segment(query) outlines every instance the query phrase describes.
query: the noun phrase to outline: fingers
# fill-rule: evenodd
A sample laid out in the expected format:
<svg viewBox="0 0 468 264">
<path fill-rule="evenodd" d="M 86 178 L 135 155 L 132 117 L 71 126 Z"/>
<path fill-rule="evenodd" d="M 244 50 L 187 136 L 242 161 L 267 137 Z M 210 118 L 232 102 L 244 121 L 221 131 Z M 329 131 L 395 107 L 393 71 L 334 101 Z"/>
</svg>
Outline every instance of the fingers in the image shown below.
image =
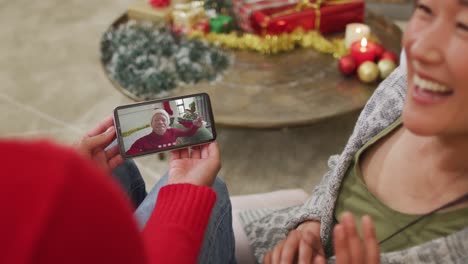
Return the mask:
<svg viewBox="0 0 468 264">
<path fill-rule="evenodd" d="M 105 151 L 105 155 L 108 162 L 108 164 L 111 171 L 121 164 L 124 160 L 120 153 L 120 151 L 118 145 L 114 146 Z"/>
<path fill-rule="evenodd" d="M 221 160 L 219 148 L 217 142 L 212 142 L 206 147 L 208 154 L 208 159 L 211 161 L 213 165 L 215 170 L 218 171 L 221 169 L 222 163 L 221 165 Z M 202 159 L 204 155 L 203 154 L 203 148 L 202 151 Z"/>
<path fill-rule="evenodd" d="M 263 264 L 271 264 L 272 262 L 272 251 L 268 252 L 268 253 L 264 255 L 263 262 Z"/>
<path fill-rule="evenodd" d="M 191 149 L 187 148 L 176 150 L 171 151 L 170 161 L 172 161 L 178 159 L 186 159 L 190 158 L 195 159 L 211 159 L 220 160 L 220 155 L 218 146 L 216 142 L 213 142 L 206 145 L 192 147 Z"/>
<path fill-rule="evenodd" d="M 308 264 L 313 263 L 314 258 L 319 254 L 323 254 L 323 250 L 321 244 L 320 238 L 312 232 L 308 230 L 303 230 L 301 231 L 296 229 L 290 232 L 287 237 L 275 246 L 272 251 L 265 255 L 264 259 L 264 263 L 291 263 Z"/>
<path fill-rule="evenodd" d="M 213 142 L 212 142 L 207 145 L 202 146 L 201 158 L 205 159 L 210 158 L 220 159 L 220 154 L 218 145 L 216 141 L 215 141 Z"/>
<path fill-rule="evenodd" d="M 119 147 L 120 146 L 116 145 L 110 148 L 106 150 L 105 149 L 105 153 L 107 160 L 113 159 L 112 158 L 120 153 Z"/>
<path fill-rule="evenodd" d="M 271 263 L 274 264 L 280 263 L 281 253 L 284 245 L 286 241 L 286 239 L 276 245 L 272 252 L 271 261 L 272 259 Z"/>
<path fill-rule="evenodd" d="M 106 131 L 110 126 L 114 126 L 113 116 L 111 115 L 110 115 L 107 117 L 96 126 L 87 133 L 87 136 L 92 137 L 102 133 Z"/>
<path fill-rule="evenodd" d="M 305 230 L 301 232 L 301 239 L 299 247 L 298 262 L 298 263 L 303 264 L 308 263 L 312 263 L 312 261 L 317 255 L 322 254 L 323 254 L 323 250 L 321 244 L 320 237 L 318 237 L 313 233 L 311 231 Z"/>
<path fill-rule="evenodd" d="M 81 148 L 84 148 L 88 153 L 92 153 L 96 148 L 101 148 L 103 149 L 111 143 L 115 138 L 115 130 L 113 126 L 111 126 L 103 133 L 94 136 L 88 137 L 84 137 L 79 144 Z"/>
<path fill-rule="evenodd" d="M 347 240 L 346 235 L 345 228 L 342 224 L 338 224 L 334 226 L 333 235 L 333 240 L 336 259 L 336 264 L 346 264 L 350 263 L 348 261 L 350 257 L 348 250 Z"/>
<path fill-rule="evenodd" d="M 351 213 L 345 213 L 343 215 L 341 223 L 336 225 L 334 229 L 333 236 L 336 259 L 336 264 L 352 264 L 356 263 L 377 264 L 379 263 L 380 259 L 378 243 L 376 238 L 375 229 L 372 221 L 369 216 L 364 216 L 361 221 L 363 232 L 363 240 L 360 239 L 357 230 L 354 218 Z"/>
<path fill-rule="evenodd" d="M 341 223 L 344 225 L 347 241 L 347 245 L 349 249 L 348 251 L 351 259 L 351 263 L 364 263 L 364 251 L 361 239 L 357 231 L 356 223 L 354 217 L 349 211 L 343 214 Z"/>
<path fill-rule="evenodd" d="M 119 154 L 114 156 L 110 159 L 108 161 L 108 165 L 110 170 L 112 170 L 114 169 L 122 163 L 123 163 L 124 160 L 122 156 Z"/>
<path fill-rule="evenodd" d="M 326 264 L 326 260 L 324 256 L 319 255 L 315 257 L 314 260 L 313 264 Z"/>
<path fill-rule="evenodd" d="M 203 159 L 207 159 L 210 155 L 210 148 L 212 148 L 211 144 L 215 143 L 213 142 L 206 145 L 203 145 L 201 148 L 201 158 Z"/>
<path fill-rule="evenodd" d="M 200 128 L 203 124 L 202 122 L 203 120 L 201 116 L 199 116 L 199 117 L 192 121 L 192 123 L 196 126 Z"/>
<path fill-rule="evenodd" d="M 364 241 L 365 251 L 365 255 L 366 263 L 368 264 L 372 264 L 379 263 L 380 259 L 380 254 L 374 226 L 372 219 L 368 216 L 363 216 L 361 220 L 361 225 L 362 223 Z"/>
<path fill-rule="evenodd" d="M 191 148 L 191 150 L 190 154 L 192 159 L 200 159 L 201 157 L 201 146 L 195 146 Z"/>
<path fill-rule="evenodd" d="M 313 249 L 309 243 L 302 239 L 300 242 L 299 246 L 298 263 L 299 264 L 305 264 L 312 263 L 313 255 Z"/>
<path fill-rule="evenodd" d="M 180 158 L 183 159 L 188 159 L 190 157 L 189 152 L 189 148 L 183 148 L 185 149 L 181 149 L 180 152 Z"/>
<path fill-rule="evenodd" d="M 283 247 L 280 254 L 280 259 L 281 263 L 293 263 L 293 261 L 298 251 L 299 245 L 301 241 L 301 236 L 299 232 L 300 231 L 294 230 L 289 233 L 289 234 L 283 245 Z"/>
<path fill-rule="evenodd" d="M 174 150 L 170 152 L 170 162 L 175 161 L 173 160 L 177 160 L 181 158 L 180 154 L 181 150 Z"/>
</svg>

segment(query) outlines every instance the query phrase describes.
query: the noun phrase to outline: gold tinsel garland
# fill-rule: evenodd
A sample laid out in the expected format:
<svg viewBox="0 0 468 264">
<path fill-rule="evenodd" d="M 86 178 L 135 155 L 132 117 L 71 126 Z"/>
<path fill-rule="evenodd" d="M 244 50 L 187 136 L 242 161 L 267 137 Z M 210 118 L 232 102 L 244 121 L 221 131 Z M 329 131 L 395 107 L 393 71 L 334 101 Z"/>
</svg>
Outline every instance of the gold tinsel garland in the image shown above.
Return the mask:
<svg viewBox="0 0 468 264">
<path fill-rule="evenodd" d="M 301 28 L 299 28 L 290 33 L 285 33 L 278 35 L 272 35 L 260 36 L 248 33 L 239 34 L 236 32 L 232 32 L 227 34 L 210 32 L 211 33 L 206 34 L 200 31 L 193 31 L 189 34 L 189 38 L 198 38 L 203 39 L 215 45 L 240 50 L 250 50 L 262 53 L 263 54 L 276 54 L 282 52 L 291 51 L 297 47 L 310 48 L 318 51 L 319 52 L 333 55 L 335 58 L 339 58 L 345 55 L 349 52 L 345 46 L 343 38 L 337 38 L 329 40 L 324 37 L 317 31 L 305 31 Z"/>
<path fill-rule="evenodd" d="M 227 33 L 219 33 L 211 32 L 207 34 L 201 31 L 193 31 L 187 36 L 190 38 L 196 38 L 203 39 L 217 46 L 222 46 L 228 48 L 242 50 L 249 50 L 258 52 L 264 54 L 277 54 L 277 53 L 290 51 L 298 47 L 314 49 L 319 52 L 333 55 L 334 58 L 338 59 L 345 55 L 349 54 L 349 49 L 345 48 L 344 38 L 334 38 L 330 40 L 326 38 L 317 31 L 305 31 L 301 28 L 299 28 L 290 33 L 285 33 L 278 35 L 269 35 L 263 36 L 247 33 L 242 33 L 240 34 L 236 32 Z M 380 44 L 380 40 L 374 35 L 370 35 L 369 40 Z"/>
</svg>

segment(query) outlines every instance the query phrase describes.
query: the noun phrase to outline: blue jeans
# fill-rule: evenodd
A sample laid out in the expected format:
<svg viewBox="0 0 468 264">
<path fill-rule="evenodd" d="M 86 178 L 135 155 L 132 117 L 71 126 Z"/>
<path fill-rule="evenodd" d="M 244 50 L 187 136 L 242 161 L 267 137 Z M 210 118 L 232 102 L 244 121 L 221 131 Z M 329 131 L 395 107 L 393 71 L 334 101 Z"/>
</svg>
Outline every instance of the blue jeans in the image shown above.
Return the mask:
<svg viewBox="0 0 468 264">
<path fill-rule="evenodd" d="M 118 181 L 118 182 L 127 194 L 135 208 L 139 206 L 145 198 L 147 194 L 144 181 L 135 163 L 131 160 L 126 160 L 112 171 L 113 178 Z"/>
<path fill-rule="evenodd" d="M 204 237 L 204 241 L 199 254 L 198 263 L 209 264 L 223 264 L 236 263 L 235 258 L 235 246 L 234 235 L 232 225 L 232 209 L 228 191 L 226 186 L 222 180 L 218 176 L 212 186 L 212 187 L 217 194 L 217 199 L 209 220 L 207 229 Z M 155 186 L 136 210 L 135 215 L 141 227 L 145 227 L 144 226 L 152 213 L 156 203 L 158 194 L 160 189 L 167 184 L 168 175 L 166 174 Z"/>
</svg>

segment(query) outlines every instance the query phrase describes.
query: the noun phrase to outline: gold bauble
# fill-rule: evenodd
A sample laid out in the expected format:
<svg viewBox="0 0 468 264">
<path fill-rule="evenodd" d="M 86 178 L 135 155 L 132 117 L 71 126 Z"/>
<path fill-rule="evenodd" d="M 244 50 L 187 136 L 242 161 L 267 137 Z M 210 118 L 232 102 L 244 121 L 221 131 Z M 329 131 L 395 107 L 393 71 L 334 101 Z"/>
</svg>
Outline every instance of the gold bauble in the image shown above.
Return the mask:
<svg viewBox="0 0 468 264">
<path fill-rule="evenodd" d="M 370 61 L 366 61 L 359 66 L 358 71 L 358 76 L 361 81 L 365 83 L 371 83 L 376 81 L 379 75 L 379 71 L 378 67 L 375 63 Z"/>
<path fill-rule="evenodd" d="M 387 78 L 393 71 L 396 67 L 396 66 L 395 62 L 389 59 L 383 59 L 378 62 L 378 67 L 380 74 L 380 78 L 383 79 Z"/>
</svg>

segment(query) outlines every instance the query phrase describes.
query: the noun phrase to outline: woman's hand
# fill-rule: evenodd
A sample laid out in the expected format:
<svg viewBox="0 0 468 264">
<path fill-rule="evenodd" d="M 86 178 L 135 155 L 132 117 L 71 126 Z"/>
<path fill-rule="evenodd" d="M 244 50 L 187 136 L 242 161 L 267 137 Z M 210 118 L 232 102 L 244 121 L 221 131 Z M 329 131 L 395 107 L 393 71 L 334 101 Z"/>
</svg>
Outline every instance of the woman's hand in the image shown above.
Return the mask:
<svg viewBox="0 0 468 264">
<path fill-rule="evenodd" d="M 100 123 L 93 129 L 88 132 L 85 136 L 83 136 L 79 142 L 75 144 L 75 147 L 79 153 L 93 161 L 96 165 L 108 173 L 123 162 L 123 159 L 119 152 L 118 145 L 114 146 L 107 150 L 104 149 L 116 138 L 116 136 L 113 119 L 111 115 Z"/>
<path fill-rule="evenodd" d="M 188 148 L 172 151 L 169 166 L 169 178 L 168 180 L 169 184 L 182 183 L 189 183 L 202 186 L 211 186 L 213 183 L 221 167 L 220 153 L 216 142 L 212 142 L 212 143 L 200 146 L 192 147 L 190 153 Z"/>
<path fill-rule="evenodd" d="M 362 217 L 361 222 L 363 233 L 363 241 L 359 236 L 357 231 L 354 216 L 348 212 L 343 214 L 341 223 L 336 225 L 334 228 L 333 236 L 336 259 L 336 264 L 376 264 L 380 263 L 380 256 L 378 244 L 376 237 L 375 230 L 372 220 L 369 216 Z M 322 259 L 320 263 L 325 264 L 325 259 Z"/>
<path fill-rule="evenodd" d="M 192 121 L 193 125 L 194 125 L 200 128 L 203 124 L 203 120 L 202 116 L 199 116 L 198 118 Z"/>
<path fill-rule="evenodd" d="M 315 263 L 316 259 L 321 256 L 325 261 L 325 256 L 320 237 L 320 223 L 316 221 L 307 221 L 298 226 L 298 228 L 290 232 L 287 237 L 275 246 L 272 251 L 269 252 L 264 256 L 263 263 L 267 264 L 274 263 L 298 263 L 302 264 L 309 263 Z"/>
</svg>

